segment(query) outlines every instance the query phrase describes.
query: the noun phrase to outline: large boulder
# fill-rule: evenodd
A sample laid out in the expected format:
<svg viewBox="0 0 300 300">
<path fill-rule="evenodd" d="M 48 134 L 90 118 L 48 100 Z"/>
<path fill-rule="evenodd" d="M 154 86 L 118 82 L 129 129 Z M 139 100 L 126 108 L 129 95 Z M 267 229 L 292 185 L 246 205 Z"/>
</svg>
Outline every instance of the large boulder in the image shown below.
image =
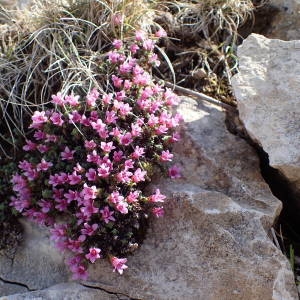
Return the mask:
<svg viewBox="0 0 300 300">
<path fill-rule="evenodd" d="M 146 299 L 233 300 L 293 300 L 298 298 L 292 271 L 286 258 L 274 245 L 270 238 L 270 230 L 281 209 L 281 203 L 272 194 L 260 175 L 258 159 L 254 150 L 244 141 L 228 132 L 224 124 L 225 114 L 216 106 L 200 103 L 190 98 L 183 98 L 178 110 L 183 114 L 186 123 L 184 127 L 182 141 L 176 146 L 177 162 L 182 168 L 183 177 L 176 182 L 158 179 L 152 184 L 158 187 L 170 197 L 165 206 L 166 214 L 164 218 L 152 220 L 147 237 L 140 249 L 128 260 L 129 269 L 121 276 L 112 272 L 111 267 L 105 260 L 90 267 L 90 280 L 82 283 L 85 287 L 98 288 L 113 294 L 125 295 L 133 299 Z M 32 272 L 36 271 L 37 282 L 34 288 L 43 287 L 50 282 L 47 278 L 50 274 L 41 271 L 37 265 L 40 259 L 37 251 L 31 259 Z M 30 288 L 32 278 L 28 279 L 23 267 L 23 278 L 17 278 L 18 282 L 23 282 Z M 65 272 L 58 259 L 56 272 L 64 278 Z M 33 299 L 30 292 L 22 295 L 23 298 L 5 297 L 6 300 L 20 299 Z M 57 255 L 50 250 L 48 259 L 52 262 Z M 19 252 L 27 251 L 22 247 Z M 58 277 L 49 280 L 57 281 Z M 11 275 L 10 282 L 15 279 Z M 40 278 L 44 278 L 44 284 Z"/>
<path fill-rule="evenodd" d="M 255 34 L 251 34 L 238 49 L 240 72 L 231 80 L 237 100 L 240 117 L 252 139 L 262 146 L 264 150 L 269 156 L 270 165 L 278 170 L 287 178 L 295 192 L 300 189 L 300 41 L 285 41 L 268 39 L 262 36 Z"/>
</svg>

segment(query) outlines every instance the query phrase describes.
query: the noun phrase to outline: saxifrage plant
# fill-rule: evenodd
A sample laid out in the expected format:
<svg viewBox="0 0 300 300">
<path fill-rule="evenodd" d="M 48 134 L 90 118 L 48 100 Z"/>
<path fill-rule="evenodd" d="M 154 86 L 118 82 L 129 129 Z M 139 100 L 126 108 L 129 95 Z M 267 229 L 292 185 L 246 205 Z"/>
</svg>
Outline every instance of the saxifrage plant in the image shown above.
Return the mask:
<svg viewBox="0 0 300 300">
<path fill-rule="evenodd" d="M 178 98 L 172 91 L 153 81 L 151 67 L 160 63 L 154 51 L 155 39 L 149 39 L 143 31 L 137 31 L 134 42 L 113 41 L 113 50 L 108 53 L 102 65 L 108 76 L 107 92 L 100 92 L 95 88 L 85 95 L 65 94 L 59 93 L 51 97 L 54 108 L 34 112 L 31 125 L 32 135 L 23 148 L 27 153 L 18 166 L 20 171 L 12 177 L 13 189 L 16 194 L 11 200 L 11 205 L 29 219 L 51 227 L 51 236 L 60 250 L 69 250 L 70 256 L 67 261 L 74 279 L 86 279 L 88 262 L 92 263 L 101 258 L 109 258 L 113 268 L 121 274 L 127 268 L 125 256 L 133 252 L 142 242 L 149 213 L 161 218 L 164 214 L 162 203 L 166 197 L 157 189 L 151 195 L 146 195 L 144 191 L 145 184 L 157 170 L 166 172 L 171 178 L 181 177 L 178 166 L 162 167 L 162 163 L 172 162 L 171 146 L 179 139 L 179 135 L 175 130 L 181 120 L 181 115 L 171 113 L 172 106 L 177 104 Z M 162 29 L 155 33 L 157 39 L 165 34 Z"/>
</svg>

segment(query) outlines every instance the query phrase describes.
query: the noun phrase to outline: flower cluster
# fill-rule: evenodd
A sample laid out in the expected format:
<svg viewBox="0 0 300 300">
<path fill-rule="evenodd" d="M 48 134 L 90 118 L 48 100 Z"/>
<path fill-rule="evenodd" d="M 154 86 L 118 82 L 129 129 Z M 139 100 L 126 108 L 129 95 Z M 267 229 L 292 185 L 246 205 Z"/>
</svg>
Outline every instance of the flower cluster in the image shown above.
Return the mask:
<svg viewBox="0 0 300 300">
<path fill-rule="evenodd" d="M 175 130 L 181 120 L 180 114 L 171 114 L 171 107 L 177 104 L 178 99 L 172 91 L 153 81 L 150 71 L 152 66 L 160 63 L 154 51 L 155 40 L 149 39 L 144 32 L 137 31 L 134 43 L 128 44 L 116 39 L 113 43 L 113 50 L 108 53 L 105 65 L 109 78 L 110 92 L 100 94 L 95 88 L 82 97 L 72 94 L 65 95 L 58 93 L 51 98 L 54 108 L 42 111 L 35 111 L 32 117 L 32 135 L 23 148 L 27 153 L 24 160 L 19 162 L 19 172 L 12 177 L 13 189 L 16 195 L 11 200 L 11 205 L 25 216 L 38 223 L 51 227 L 51 238 L 60 250 L 68 250 L 71 255 L 67 262 L 75 279 L 86 279 L 88 262 L 93 263 L 99 259 L 107 257 L 115 270 L 122 274 L 126 267 L 126 258 L 120 258 L 133 252 L 142 241 L 147 223 L 149 212 L 158 218 L 164 215 L 163 202 L 166 197 L 157 188 L 152 195 L 146 196 L 143 191 L 146 182 L 150 180 L 158 164 L 167 163 L 164 170 L 172 179 L 180 177 L 179 167 L 169 165 L 173 157 L 171 150 L 172 144 L 180 139 L 179 135 Z M 164 35 L 160 31 L 156 37 Z"/>
</svg>

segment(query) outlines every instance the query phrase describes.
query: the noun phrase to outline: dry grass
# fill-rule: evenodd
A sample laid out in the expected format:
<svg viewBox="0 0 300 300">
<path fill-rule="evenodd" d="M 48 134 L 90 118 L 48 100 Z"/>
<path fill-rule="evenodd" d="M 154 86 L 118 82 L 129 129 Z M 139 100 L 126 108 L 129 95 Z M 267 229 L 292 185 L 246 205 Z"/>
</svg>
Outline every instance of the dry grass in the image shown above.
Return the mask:
<svg viewBox="0 0 300 300">
<path fill-rule="evenodd" d="M 155 21 L 165 28 L 171 38 L 168 44 L 165 45 L 165 50 L 171 61 L 177 77 L 177 84 L 209 95 L 229 104 L 235 104 L 235 100 L 231 88 L 230 79 L 237 70 L 238 62 L 235 54 L 237 46 L 241 39 L 239 35 L 239 29 L 246 23 L 251 25 L 251 21 L 254 22 L 254 11 L 269 1 L 267 0 L 256 1 L 250 0 L 188 0 L 184 1 L 158 1 L 158 13 Z M 166 80 L 171 80 L 171 74 L 167 71 L 168 67 L 162 64 L 161 73 Z"/>
<path fill-rule="evenodd" d="M 12 145 L 16 145 L 16 136 L 24 135 L 28 117 L 36 108 L 46 106 L 52 94 L 62 89 L 65 94 L 82 89 L 86 90 L 93 86 L 105 91 L 107 83 L 106 77 L 101 68 L 101 61 L 104 53 L 109 49 L 109 45 L 114 38 L 130 39 L 134 30 L 139 27 L 149 32 L 155 27 L 160 26 L 165 28 L 172 39 L 160 49 L 164 62 L 160 72 L 167 75 L 163 78 L 175 82 L 175 72 L 178 79 L 177 84 L 204 92 L 225 102 L 231 97 L 229 87 L 231 71 L 235 72 L 236 62 L 234 54 L 238 32 L 238 27 L 251 17 L 254 7 L 251 0 L 240 1 L 230 0 L 181 1 L 137 0 L 33 0 L 31 8 L 23 10 L 9 10 L 1 6 L 0 11 L 0 107 L 1 126 L 0 140 Z M 120 27 L 112 21 L 116 15 L 123 16 L 124 22 Z"/>
<path fill-rule="evenodd" d="M 2 22 L 0 44 L 0 112 L 2 121 L 0 138 L 12 145 L 16 145 L 16 135 L 24 135 L 28 117 L 31 113 L 39 107 L 44 107 L 49 102 L 51 95 L 62 89 L 63 93 L 77 92 L 82 89 L 86 90 L 94 86 L 103 91 L 107 83 L 106 76 L 101 69 L 101 59 L 114 38 L 130 38 L 135 28 L 142 28 L 146 30 L 150 30 L 153 13 L 149 3 L 148 7 L 143 0 L 104 1 L 69 1 L 35 0 L 29 10 L 11 11 L 1 8 L 0 13 Z M 112 21 L 116 14 L 122 15 L 124 19 L 122 26 L 117 25 Z"/>
</svg>

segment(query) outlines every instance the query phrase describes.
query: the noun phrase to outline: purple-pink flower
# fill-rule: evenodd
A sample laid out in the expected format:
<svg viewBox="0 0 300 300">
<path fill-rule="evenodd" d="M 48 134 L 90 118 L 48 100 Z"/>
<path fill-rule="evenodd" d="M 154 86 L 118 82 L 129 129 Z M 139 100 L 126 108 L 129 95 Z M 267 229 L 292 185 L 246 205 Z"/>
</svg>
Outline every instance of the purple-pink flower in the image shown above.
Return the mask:
<svg viewBox="0 0 300 300">
<path fill-rule="evenodd" d="M 24 216 L 37 223 L 51 227 L 51 237 L 60 251 L 67 251 L 72 255 L 67 263 L 72 271 L 74 279 L 87 279 L 87 266 L 101 257 L 109 257 L 114 269 L 121 275 L 126 268 L 126 258 L 119 258 L 112 255 L 121 251 L 132 250 L 131 244 L 136 242 L 138 226 L 142 220 L 141 216 L 150 214 L 161 218 L 164 214 L 163 203 L 167 197 L 158 190 L 146 197 L 144 187 L 156 169 L 156 164 L 164 164 L 171 178 L 181 177 L 179 167 L 168 165 L 173 158 L 171 150 L 172 144 L 180 139 L 177 129 L 182 120 L 180 115 L 172 112 L 172 106 L 178 104 L 178 98 L 171 90 L 154 81 L 151 68 L 160 64 L 159 56 L 155 52 L 155 43 L 167 34 L 163 29 L 159 29 L 151 40 L 145 31 L 136 31 L 135 40 L 114 40 L 105 58 L 105 64 L 100 63 L 100 69 L 105 71 L 107 76 L 102 85 L 104 92 L 93 88 L 87 93 L 74 94 L 61 91 L 51 97 L 52 108 L 33 113 L 30 134 L 23 147 L 27 157 L 18 163 L 18 171 L 11 179 L 15 195 L 11 197 L 11 205 Z M 112 24 L 119 25 L 123 22 L 123 15 L 118 12 L 112 18 Z M 89 89 L 88 84 L 75 89 L 80 92 Z"/>
<path fill-rule="evenodd" d="M 169 169 L 168 173 L 170 177 L 170 178 L 175 179 L 181 178 L 181 174 L 180 169 L 178 166 L 175 165 L 170 168 Z"/>
<path fill-rule="evenodd" d="M 114 268 L 113 272 L 117 271 L 122 275 L 124 270 L 128 268 L 128 266 L 124 264 L 128 261 L 127 260 L 126 258 L 118 258 L 114 256 L 109 260 L 111 260 L 111 264 L 112 264 Z"/>
<path fill-rule="evenodd" d="M 100 256 L 101 249 L 93 247 L 89 249 L 89 253 L 84 256 L 89 260 L 90 260 L 91 263 L 93 263 L 102 256 Z"/>
<path fill-rule="evenodd" d="M 101 215 L 104 222 L 107 223 L 110 221 L 115 221 L 115 218 L 113 216 L 114 212 L 110 210 L 108 206 L 106 206 L 101 210 L 100 211 Z"/>
</svg>

